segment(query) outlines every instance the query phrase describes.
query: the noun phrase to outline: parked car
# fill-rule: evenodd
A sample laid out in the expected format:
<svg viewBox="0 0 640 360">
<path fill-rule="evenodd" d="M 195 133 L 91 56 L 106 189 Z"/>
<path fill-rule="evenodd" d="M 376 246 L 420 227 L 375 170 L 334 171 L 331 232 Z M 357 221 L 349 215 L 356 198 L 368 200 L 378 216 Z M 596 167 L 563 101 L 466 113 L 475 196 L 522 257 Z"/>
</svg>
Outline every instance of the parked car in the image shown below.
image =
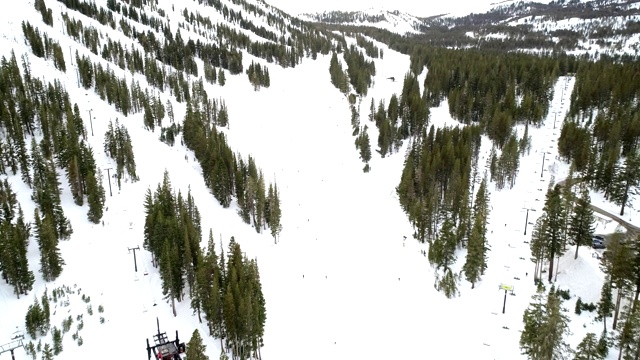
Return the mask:
<svg viewBox="0 0 640 360">
<path fill-rule="evenodd" d="M 606 247 L 603 241 L 597 240 L 598 239 L 593 239 L 592 246 L 595 249 L 605 249 Z"/>
</svg>

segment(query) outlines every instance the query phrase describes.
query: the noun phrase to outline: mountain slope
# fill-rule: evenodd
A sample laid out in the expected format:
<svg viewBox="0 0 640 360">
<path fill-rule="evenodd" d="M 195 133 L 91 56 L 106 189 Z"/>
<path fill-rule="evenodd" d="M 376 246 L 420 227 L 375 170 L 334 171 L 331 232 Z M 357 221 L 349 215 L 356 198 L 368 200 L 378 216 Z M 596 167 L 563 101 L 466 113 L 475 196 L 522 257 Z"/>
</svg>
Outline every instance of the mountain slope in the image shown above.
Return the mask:
<svg viewBox="0 0 640 360">
<path fill-rule="evenodd" d="M 165 1 L 105 1 L 93 3 L 46 0 L 54 26 L 46 25 L 34 3 L 23 3 L 1 15 L 9 26 L 1 28 L 0 45 L 7 60 L 14 51 L 18 62 L 46 84 L 58 80 L 77 109 L 84 128 L 83 139 L 93 150 L 97 170 L 113 175 L 120 164 L 105 150 L 105 136 L 116 119 L 128 131 L 138 179 L 126 171 L 104 178 L 105 213 L 97 224 L 87 221 L 88 205 L 76 206 L 72 192 L 74 177 L 57 163 L 63 209 L 74 230 L 70 238 L 58 243 L 65 264 L 61 276 L 47 283 L 40 274 L 40 249 L 33 235 L 28 248 L 29 267 L 36 277 L 32 290 L 18 299 L 8 284 L 0 282 L 0 339 L 9 339 L 15 328 L 24 331 L 26 309 L 47 290 L 52 302 L 51 325 L 61 328 L 70 315 L 73 323 L 63 337 L 62 359 L 77 359 L 92 356 L 145 357 L 146 343 L 156 332 L 156 318 L 172 340 L 177 329 L 181 341 L 188 341 L 195 328 L 202 334 L 210 359 L 234 348 L 212 336 L 191 308 L 188 287 L 183 300 L 176 302 L 176 317 L 163 289 L 164 267 L 154 268 L 151 252 L 145 249 L 145 192 L 157 189 L 167 171 L 173 190 L 191 194 L 201 216 L 202 248 L 211 229 L 217 253 L 227 256 L 232 236 L 241 246 L 245 256 L 258 264 L 267 317 L 258 357 L 267 359 L 390 358 L 523 358 L 519 344 L 522 316 L 536 290 L 531 278 L 529 236 L 522 235 L 523 225 L 534 223 L 543 209 L 543 188 L 568 174 L 568 166 L 558 158 L 555 117 L 567 113 L 571 104 L 566 100 L 576 81 L 572 75 L 552 79 L 548 109 L 539 125 L 528 128 L 531 139 L 529 151 L 523 153 L 514 189 L 491 190 L 490 247 L 487 271 L 474 287 L 460 279 L 458 298 L 448 299 L 433 287 L 441 273 L 427 261 L 428 244 L 411 239 L 416 230 L 399 203 L 398 187 L 407 155 L 422 139 L 410 136 L 384 157 L 374 151 L 366 169 L 354 145 L 353 105 L 375 146 L 380 134 L 373 111 L 368 119 L 369 104 L 389 103 L 391 94 L 403 94 L 403 78 L 417 61 L 367 37 L 385 56 L 371 57 L 353 37 L 331 33 L 287 15 L 261 2 L 223 1 L 176 3 Z M 222 158 L 206 156 L 228 145 L 235 160 L 252 158 L 267 184 L 278 184 L 282 209 L 281 230 L 275 240 L 268 225 L 256 226 L 257 210 L 244 222 L 246 193 L 227 194 L 228 205 L 218 199 L 224 179 L 214 177 Z M 359 95 L 348 82 L 345 95 L 330 82 L 331 51 L 352 46 L 376 67 L 365 93 Z M 570 287 L 576 274 L 591 274 L 591 285 L 579 284 L 571 290 L 586 301 L 596 301 L 603 278 L 592 253 L 582 250 L 578 263 L 562 257 L 559 283 Z M 63 72 L 55 55 L 36 57 L 32 43 L 17 30 L 25 20 L 59 45 L 67 70 Z M 36 208 L 29 186 L 8 168 L 1 178 L 9 181 L 30 223 Z M 437 128 L 467 126 L 452 118 L 446 99 L 431 109 L 428 125 Z M 585 331 L 599 332 L 600 325 L 587 313 L 573 317 L 576 335 L 567 340 L 575 348 Z M 480 172 L 490 167 L 492 140 L 483 135 L 479 155 Z M 209 127 L 199 133 L 186 125 L 196 112 Z M 497 287 L 502 283 L 516 286 L 502 316 L 505 293 Z M 417 94 L 423 94 L 428 68 L 416 74 Z M 459 247 L 453 270 L 458 274 L 467 250 Z M 39 141 L 48 136 L 38 129 L 25 137 Z M 173 104 L 173 121 L 167 106 L 161 117 L 158 104 Z M 213 136 L 203 146 L 193 134 Z M 53 343 L 50 332 L 33 342 Z M 349 61 L 341 55 L 338 60 L 348 74 Z M 33 99 L 42 99 L 47 92 L 33 91 Z M 523 133 L 524 122 L 513 125 L 516 132 Z M 136 101 L 121 100 L 129 90 Z M 101 89 L 104 78 L 118 79 Z M 229 123 L 222 123 L 222 103 Z M 98 72 L 101 64 L 104 77 L 87 75 Z M 484 173 L 469 181 L 478 185 Z M 217 112 L 206 106 L 216 100 Z M 29 357 L 20 349 L 16 359 Z M 104 355 L 109 343 L 116 348 Z"/>
</svg>

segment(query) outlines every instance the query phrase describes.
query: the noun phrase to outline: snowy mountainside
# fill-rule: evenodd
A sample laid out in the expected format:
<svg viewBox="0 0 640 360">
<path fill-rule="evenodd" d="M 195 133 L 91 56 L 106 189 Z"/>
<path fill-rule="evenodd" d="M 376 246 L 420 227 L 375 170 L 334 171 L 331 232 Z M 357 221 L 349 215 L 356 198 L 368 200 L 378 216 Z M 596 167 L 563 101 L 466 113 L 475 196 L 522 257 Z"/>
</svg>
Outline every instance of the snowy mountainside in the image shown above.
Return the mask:
<svg viewBox="0 0 640 360">
<path fill-rule="evenodd" d="M 533 53 L 562 53 L 587 55 L 597 59 L 600 55 L 619 56 L 637 56 L 640 49 L 640 3 L 636 1 L 616 0 L 612 1 L 592 0 L 568 1 L 528 1 L 519 0 L 485 3 L 479 2 L 427 17 L 418 18 L 398 11 L 375 10 L 348 12 L 335 11 L 304 15 L 304 19 L 329 25 L 368 26 L 385 30 L 400 34 L 407 34 L 433 45 L 454 48 L 480 48 L 504 51 L 521 51 Z"/>
<path fill-rule="evenodd" d="M 378 28 L 403 35 L 409 33 L 418 33 L 418 28 L 421 23 L 421 19 L 409 14 L 396 10 L 392 11 L 386 10 L 369 8 L 369 9 L 361 11 L 344 12 L 340 11 L 331 11 L 320 13 L 308 14 L 310 13 L 301 14 L 300 18 L 307 21 L 320 22 L 331 24 L 336 24 L 358 26 L 366 26 Z"/>
<path fill-rule="evenodd" d="M 515 188 L 491 192 L 490 252 L 485 276 L 473 286 L 462 279 L 458 298 L 449 299 L 433 287 L 440 271 L 427 261 L 428 244 L 411 239 L 416 230 L 399 203 L 398 185 L 408 153 L 416 143 L 410 137 L 382 156 L 375 146 L 385 140 L 376 123 L 391 95 L 402 94 L 411 64 L 410 57 L 366 36 L 344 37 L 291 16 L 261 1 L 225 0 L 182 1 L 168 0 L 38 0 L 21 2 L 0 14 L 0 55 L 5 57 L 0 86 L 1 103 L 0 158 L 7 165 L 0 177 L 10 185 L 32 230 L 24 255 L 34 276 L 32 288 L 18 295 L 6 280 L 0 281 L 0 346 L 16 332 L 25 334 L 25 347 L 32 344 L 36 358 L 47 357 L 52 346 L 57 358 L 73 360 L 95 355 L 147 359 L 146 343 L 156 332 L 156 320 L 169 337 L 186 343 L 197 328 L 210 359 L 232 357 L 246 350 L 252 359 L 450 358 L 524 359 L 519 344 L 522 315 L 535 293 L 526 224 L 533 224 L 542 212 L 544 187 L 567 175 L 568 167 L 558 158 L 555 116 L 567 113 L 575 76 L 552 79 L 549 112 L 538 127 L 517 124 L 514 133 L 530 132 L 532 148 L 523 155 Z M 53 280 L 44 278 L 42 233 L 36 231 L 36 212 L 42 206 L 17 162 L 41 164 L 46 158 L 59 183 L 60 204 L 74 232 L 57 243 L 65 267 Z M 180 300 L 165 279 L 174 277 L 170 263 L 198 246 L 207 251 L 209 233 L 219 261 L 234 267 L 220 270 L 209 256 L 206 269 L 195 277 L 228 286 L 213 292 L 224 304 L 207 306 L 210 317 L 191 308 L 209 294 L 200 287 L 185 286 Z M 594 250 L 583 248 L 577 262 L 570 255 L 560 258 L 559 283 L 586 301 L 595 302 L 604 279 Z M 78 151 L 102 178 L 104 210 L 97 222 L 87 219 L 93 205 L 88 194 L 78 194 L 78 178 L 93 171 L 74 171 L 73 147 L 59 146 L 60 154 L 47 154 L 48 140 L 74 139 L 93 151 Z M 199 222 L 188 222 L 193 209 L 179 213 L 182 233 L 160 223 L 161 212 L 150 229 L 148 192 L 162 195 L 155 204 L 170 198 L 164 182 L 165 173 L 172 190 L 200 214 Z M 27 314 L 47 293 L 51 328 L 27 335 Z M 429 110 L 429 125 L 437 129 L 462 127 L 445 101 Z M 574 349 L 586 331 L 598 333 L 602 325 L 588 312 L 572 317 L 578 330 L 567 340 Z M 271 184 L 277 185 L 278 197 L 267 205 L 281 204 L 282 218 L 269 211 L 269 220 L 257 208 Z M 12 127 L 8 119 L 33 125 L 14 146 L 7 146 Z M 488 170 L 493 146 L 484 134 L 477 154 Z M 181 242 L 165 246 L 160 254 L 143 240 L 154 235 Z M 391 11 L 394 29 L 413 27 L 415 17 Z M 423 69 L 414 81 L 412 100 L 420 100 L 429 69 Z M 374 146 L 363 172 L 363 151 L 355 151 L 362 138 Z M 502 283 L 514 285 L 504 314 Z M 112 155 L 111 141 L 124 141 L 122 157 Z M 459 247 L 454 268 L 458 275 L 467 250 Z M 239 343 L 224 333 L 252 329 Z M 22 348 L 16 349 L 16 360 L 33 358 Z M 575 283 L 576 274 L 589 274 L 590 283 Z M 19 77 L 34 80 L 22 89 L 17 85 Z M 213 320 L 222 312 L 224 324 L 237 326 L 225 328 Z M 62 119 L 67 122 L 53 129 L 44 126 Z M 336 83 L 332 84 L 336 63 L 341 65 Z M 3 264 L 7 256 L 22 257 L 1 250 Z M 241 285 L 230 282 L 241 271 Z M 451 346 L 462 337 L 465 346 Z M 26 146 L 29 158 L 18 155 Z M 223 175 L 235 175 L 233 185 Z M 481 176 L 469 181 L 479 185 Z M 245 189 L 231 195 L 227 191 Z"/>
<path fill-rule="evenodd" d="M 521 1 L 499 4 L 490 10 L 483 13 L 476 13 L 458 17 L 444 17 L 429 19 L 423 23 L 423 37 L 428 41 L 447 46 L 470 47 L 478 47 L 511 51 L 525 51 L 537 53 L 556 53 L 563 52 L 580 55 L 585 54 L 596 58 L 603 54 L 614 56 L 629 55 L 638 56 L 638 24 L 640 10 L 638 1 L 595 1 L 553 1 L 549 2 Z M 443 38 L 444 29 L 448 31 L 448 36 Z"/>
</svg>

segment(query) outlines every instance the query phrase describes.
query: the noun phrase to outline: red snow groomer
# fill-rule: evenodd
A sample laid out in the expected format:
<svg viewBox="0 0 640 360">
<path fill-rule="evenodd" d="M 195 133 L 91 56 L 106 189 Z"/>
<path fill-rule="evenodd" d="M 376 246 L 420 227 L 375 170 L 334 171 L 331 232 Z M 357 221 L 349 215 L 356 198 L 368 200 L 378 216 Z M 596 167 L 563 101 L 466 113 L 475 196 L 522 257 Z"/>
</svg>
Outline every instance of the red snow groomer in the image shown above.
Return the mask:
<svg viewBox="0 0 640 360">
<path fill-rule="evenodd" d="M 150 360 L 154 355 L 154 359 L 161 360 L 186 360 L 186 348 L 185 343 L 179 343 L 178 332 L 176 329 L 176 337 L 174 341 L 169 341 L 165 332 L 160 332 L 159 323 L 159 318 L 157 320 L 158 333 L 153 336 L 155 345 L 151 347 L 148 339 L 146 340 L 147 344 L 148 360 Z"/>
</svg>

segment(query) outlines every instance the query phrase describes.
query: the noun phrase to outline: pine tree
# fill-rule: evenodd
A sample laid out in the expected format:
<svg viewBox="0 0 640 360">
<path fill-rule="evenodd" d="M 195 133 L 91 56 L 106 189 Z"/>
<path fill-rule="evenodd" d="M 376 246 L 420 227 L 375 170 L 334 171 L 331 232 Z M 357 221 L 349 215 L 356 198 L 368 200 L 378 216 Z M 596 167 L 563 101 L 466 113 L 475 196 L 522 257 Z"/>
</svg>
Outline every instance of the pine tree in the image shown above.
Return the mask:
<svg viewBox="0 0 640 360">
<path fill-rule="evenodd" d="M 195 329 L 190 340 L 187 345 L 186 354 L 189 360 L 208 360 L 209 358 L 205 353 L 206 349 L 206 345 L 204 345 L 201 337 L 199 333 L 198 329 Z"/>
<path fill-rule="evenodd" d="M 472 283 L 472 290 L 475 286 L 475 282 L 477 282 L 486 269 L 487 264 L 486 253 L 488 249 L 486 238 L 486 227 L 489 213 L 488 196 L 486 192 L 486 179 L 483 179 L 476 194 L 474 205 L 473 220 L 473 225 L 468 240 L 466 260 L 463 269 L 466 279 Z"/>
<path fill-rule="evenodd" d="M 633 305 L 636 305 L 640 299 L 640 252 L 636 250 L 633 255 L 633 265 L 632 263 L 633 280 L 635 287 L 634 295 L 633 300 Z M 636 238 L 636 243 L 640 242 L 640 234 Z M 636 310 L 635 306 L 632 311 Z"/>
<path fill-rule="evenodd" d="M 640 357 L 640 311 L 634 311 L 633 308 L 638 309 L 637 303 L 632 305 L 626 305 L 625 307 L 623 319 L 621 323 L 621 329 L 617 337 L 617 345 L 620 350 L 619 357 L 628 360 L 635 359 Z"/>
<path fill-rule="evenodd" d="M 174 284 L 174 271 L 175 263 L 177 260 L 174 256 L 175 251 L 169 241 L 165 241 L 160 259 L 160 269 L 162 281 L 162 289 L 163 293 L 170 301 L 174 317 L 177 316 L 176 310 L 175 301 L 178 296 L 174 292 L 175 289 Z"/>
<path fill-rule="evenodd" d="M 564 341 L 565 337 L 570 334 L 569 323 L 569 317 L 563 313 L 562 304 L 562 299 L 552 286 L 547 298 L 546 309 L 546 317 L 545 326 L 541 329 L 542 349 L 542 353 L 546 354 L 545 358 L 550 359 L 560 359 L 570 352 L 570 348 Z"/>
<path fill-rule="evenodd" d="M 539 286 L 537 292 L 532 298 L 534 300 L 525 311 L 523 315 L 524 328 L 521 335 L 519 344 L 523 354 L 528 356 L 531 359 L 541 359 L 541 347 L 542 345 L 540 329 L 544 326 L 545 319 L 544 298 L 543 289 Z"/>
<path fill-rule="evenodd" d="M 41 298 L 42 311 L 43 319 L 40 329 L 40 334 L 44 336 L 48 333 L 50 326 L 51 311 L 48 296 L 48 292 L 46 288 Z"/>
<path fill-rule="evenodd" d="M 576 250 L 574 259 L 577 259 L 578 255 L 579 246 L 588 246 L 591 241 L 591 237 L 594 230 L 593 224 L 595 221 L 593 211 L 590 206 L 590 200 L 588 190 L 584 189 L 574 208 L 574 213 L 570 218 L 568 232 L 569 237 L 576 245 Z"/>
<path fill-rule="evenodd" d="M 610 276 L 606 275 L 601 291 L 601 296 L 597 306 L 597 319 L 603 321 L 604 328 L 603 333 L 606 333 L 607 330 L 606 325 L 606 318 L 611 315 L 613 308 L 613 304 L 611 283 Z"/>
<path fill-rule="evenodd" d="M 562 311 L 561 298 L 552 286 L 545 300 L 542 288 L 539 288 L 537 294 L 533 296 L 534 302 L 530 304 L 523 315 L 524 329 L 521 334 L 520 342 L 520 346 L 523 353 L 533 359 L 563 359 L 570 351 L 569 347 L 564 340 L 569 333 L 569 319 Z"/>
<path fill-rule="evenodd" d="M 475 283 L 480 280 L 483 266 L 486 267 L 486 258 L 484 254 L 485 249 L 484 249 L 481 231 L 481 227 L 477 225 L 477 220 L 475 222 L 468 240 L 466 260 L 463 269 L 466 280 L 471 283 L 471 288 L 475 289 Z"/>
<path fill-rule="evenodd" d="M 457 242 L 455 234 L 454 223 L 449 217 L 446 217 L 443 224 L 438 237 L 430 243 L 428 254 L 428 259 L 430 263 L 438 269 L 442 268 L 445 269 L 449 268 L 456 261 L 455 251 Z"/>
<path fill-rule="evenodd" d="M 54 358 L 54 352 L 49 343 L 45 343 L 42 354 L 42 360 L 53 360 Z"/>
<path fill-rule="evenodd" d="M 602 263 L 602 269 L 606 274 L 610 276 L 612 287 L 616 289 L 616 295 L 612 328 L 616 329 L 621 307 L 621 300 L 630 289 L 633 282 L 633 265 L 634 261 L 632 252 L 628 244 L 623 241 L 624 234 L 620 233 L 615 233 L 611 235 L 608 245 L 608 252 Z"/>
<path fill-rule="evenodd" d="M 62 352 L 63 348 L 62 341 L 62 333 L 60 329 L 54 326 L 52 330 L 53 338 L 53 351 L 54 355 L 58 355 Z"/>
<path fill-rule="evenodd" d="M 5 184 L 5 189 L 0 189 L 0 196 L 4 197 L 7 202 L 1 206 L 5 208 L 4 220 L 0 220 L 0 275 L 14 288 L 14 292 L 18 298 L 32 289 L 33 284 L 35 280 L 33 272 L 29 268 L 27 256 L 27 250 L 30 234 L 30 226 L 24 222 L 24 216 L 21 208 L 18 205 L 18 217 L 15 224 L 10 222 L 13 217 L 15 203 L 10 199 L 14 199 L 15 193 L 12 193 L 8 184 Z M 0 213 L 4 212 L 0 209 Z"/>
<path fill-rule="evenodd" d="M 37 208 L 34 213 L 34 219 L 36 231 L 36 236 L 40 251 L 40 258 L 41 270 L 40 270 L 45 281 L 53 281 L 61 274 L 64 263 L 58 248 L 58 240 L 56 236 L 54 227 L 51 219 L 48 215 L 41 219 Z"/>
<path fill-rule="evenodd" d="M 604 360 L 605 358 L 601 353 L 598 347 L 598 339 L 594 333 L 587 333 L 583 339 L 578 346 L 576 350 L 573 360 Z"/>
<path fill-rule="evenodd" d="M 271 234 L 274 238 L 274 243 L 278 244 L 277 243 L 277 239 L 282 229 L 281 220 L 281 216 L 280 201 L 278 189 L 277 184 L 269 186 L 269 193 L 267 201 L 269 214 L 268 215 L 268 224 L 271 230 Z"/>
<path fill-rule="evenodd" d="M 555 257 L 560 257 L 564 250 L 562 246 L 563 233 L 564 229 L 562 220 L 564 215 L 565 210 L 562 202 L 561 193 L 561 188 L 558 184 L 549 189 L 546 196 L 545 205 L 543 209 L 546 221 L 546 236 L 547 242 L 545 245 L 549 261 L 548 281 L 552 283 L 554 272 Z"/>
<path fill-rule="evenodd" d="M 638 186 L 640 186 L 640 157 L 634 152 L 630 152 L 625 160 L 623 168 L 615 171 L 613 180 L 610 184 L 610 191 L 609 196 L 612 201 L 621 206 L 620 216 L 624 215 L 625 207 L 631 203 L 633 196 L 638 194 Z"/>
<path fill-rule="evenodd" d="M 34 301 L 32 305 L 29 306 L 25 317 L 25 328 L 28 334 L 35 340 L 38 334 L 39 329 L 44 321 L 44 317 L 41 305 L 34 296 Z"/>
<path fill-rule="evenodd" d="M 540 217 L 539 217 L 534 225 L 530 242 L 530 248 L 532 256 L 531 261 L 535 263 L 534 277 L 534 281 L 537 281 L 541 279 L 542 267 L 543 263 L 546 258 L 545 247 L 546 242 L 547 244 L 546 235 L 546 228 L 547 224 L 546 217 L 544 214 Z"/>
<path fill-rule="evenodd" d="M 36 352 L 35 346 L 32 341 L 29 341 L 29 343 L 25 345 L 25 351 L 27 355 L 31 357 L 32 360 L 36 360 L 37 353 Z"/>
<path fill-rule="evenodd" d="M 218 83 L 220 86 L 224 86 L 226 83 L 226 79 L 225 74 L 222 68 L 220 68 L 218 74 Z"/>
<path fill-rule="evenodd" d="M 87 197 L 89 208 L 87 214 L 88 220 L 98 225 L 103 215 L 106 198 L 105 190 L 102 184 L 103 179 L 101 171 L 97 173 L 97 179 L 94 172 L 90 171 L 86 177 Z"/>
</svg>

